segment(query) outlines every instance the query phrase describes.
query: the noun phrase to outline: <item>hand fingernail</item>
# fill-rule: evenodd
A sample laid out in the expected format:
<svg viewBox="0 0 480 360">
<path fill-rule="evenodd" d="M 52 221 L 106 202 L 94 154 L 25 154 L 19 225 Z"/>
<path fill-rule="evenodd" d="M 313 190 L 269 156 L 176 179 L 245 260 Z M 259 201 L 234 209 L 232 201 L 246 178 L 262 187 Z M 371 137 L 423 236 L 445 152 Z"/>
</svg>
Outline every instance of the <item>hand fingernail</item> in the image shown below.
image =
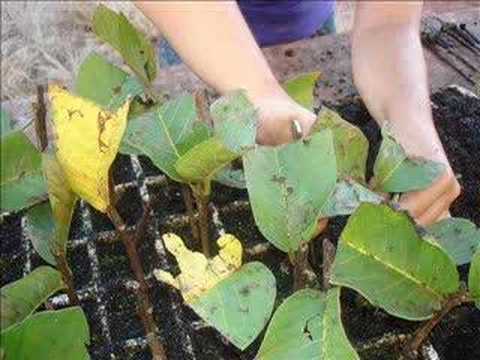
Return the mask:
<svg viewBox="0 0 480 360">
<path fill-rule="evenodd" d="M 299 140 L 303 137 L 303 133 L 302 128 L 299 122 L 300 121 L 294 120 L 291 121 L 291 127 L 290 127 L 292 138 L 295 140 Z"/>
</svg>

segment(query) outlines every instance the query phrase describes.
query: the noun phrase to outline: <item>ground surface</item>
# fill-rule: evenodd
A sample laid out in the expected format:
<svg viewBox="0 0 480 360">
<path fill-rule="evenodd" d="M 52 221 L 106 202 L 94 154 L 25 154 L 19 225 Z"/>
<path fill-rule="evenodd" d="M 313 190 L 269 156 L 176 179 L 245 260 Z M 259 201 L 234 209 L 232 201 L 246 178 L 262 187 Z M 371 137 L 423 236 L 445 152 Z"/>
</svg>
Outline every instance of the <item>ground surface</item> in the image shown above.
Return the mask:
<svg viewBox="0 0 480 360">
<path fill-rule="evenodd" d="M 252 360 L 259 344 L 260 339 L 242 353 L 233 348 L 214 330 L 206 326 L 183 302 L 177 292 L 155 281 L 151 274 L 154 268 L 175 270 L 175 262 L 161 249 L 155 249 L 154 242 L 164 233 L 174 231 L 189 241 L 191 236 L 179 185 L 168 181 L 145 157 L 133 158 L 119 156 L 114 164 L 114 176 L 118 191 L 123 194 L 120 201 L 121 214 L 130 225 L 134 224 L 142 214 L 141 194 L 158 200 L 159 206 L 155 208 L 153 219 L 141 247 L 141 255 L 151 287 L 155 317 L 170 360 L 190 360 L 199 359 Z M 113 227 L 108 219 L 82 202 L 76 210 L 72 227 L 69 255 L 82 305 L 87 315 L 92 333 L 91 348 L 92 359 L 149 359 L 141 324 L 135 314 L 135 298 L 129 287 L 132 277 L 124 247 L 114 236 Z M 435 119 L 455 171 L 463 187 L 463 192 L 452 208 L 452 215 L 466 217 L 480 226 L 479 200 L 480 162 L 480 99 L 466 95 L 453 87 L 433 95 Z M 343 291 L 343 319 L 349 338 L 360 351 L 363 359 L 397 359 L 398 354 L 395 342 L 387 347 L 390 338 L 412 333 L 419 324 L 392 318 L 383 312 L 368 305 L 361 297 L 350 291 Z M 441 360 L 478 360 L 480 356 L 480 312 L 466 306 L 455 310 L 435 331 L 430 344 Z M 245 191 L 214 186 L 212 208 L 214 221 L 211 225 L 212 238 L 225 231 L 236 234 L 250 248 L 255 245 L 265 244 L 265 240 L 255 227 Z M 22 214 L 4 216 L 0 226 L 1 266 L 1 285 L 20 278 L 43 262 L 34 252 L 22 229 L 24 220 Z M 360 126 L 372 143 L 371 151 L 372 159 L 380 139 L 378 129 L 356 97 L 347 99 L 332 105 L 348 120 Z M 247 260 L 258 259 L 265 262 L 275 274 L 279 289 L 279 302 L 289 293 L 292 281 L 286 256 L 271 248 L 261 255 L 253 257 L 247 254 Z M 341 218 L 331 222 L 326 235 L 335 242 L 346 220 Z M 57 296 L 51 302 L 54 307 L 66 306 L 66 296 Z"/>
</svg>

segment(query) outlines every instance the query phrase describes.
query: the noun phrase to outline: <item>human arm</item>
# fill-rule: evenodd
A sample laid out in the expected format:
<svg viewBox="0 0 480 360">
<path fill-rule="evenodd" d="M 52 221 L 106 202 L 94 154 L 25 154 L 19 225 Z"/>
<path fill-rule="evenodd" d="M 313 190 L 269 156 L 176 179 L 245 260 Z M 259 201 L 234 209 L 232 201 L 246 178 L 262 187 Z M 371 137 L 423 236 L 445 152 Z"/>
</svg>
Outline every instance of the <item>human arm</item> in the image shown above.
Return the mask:
<svg viewBox="0 0 480 360">
<path fill-rule="evenodd" d="M 295 119 L 301 123 L 303 133 L 307 134 L 316 117 L 313 114 L 294 102 L 284 91 L 275 78 L 268 64 L 249 29 L 236 3 L 228 1 L 166 1 L 162 2 L 140 1 L 135 4 L 152 20 L 190 68 L 202 79 L 222 94 L 232 90 L 243 89 L 247 91 L 247 95 L 259 111 L 260 121 L 256 139 L 261 143 L 272 145 L 291 141 L 291 121 Z"/>
<path fill-rule="evenodd" d="M 404 194 L 400 201 L 401 206 L 408 210 L 419 224 L 429 224 L 446 215 L 450 205 L 459 195 L 460 187 L 449 164 L 448 160 L 433 123 L 429 95 L 426 66 L 420 39 L 420 23 L 422 7 L 422 2 L 357 2 L 355 25 L 352 40 L 352 60 L 354 79 L 357 88 L 371 114 L 382 127 L 387 122 L 396 139 L 401 143 L 409 155 L 422 157 L 445 164 L 447 171 L 431 187 L 426 190 Z"/>
</svg>

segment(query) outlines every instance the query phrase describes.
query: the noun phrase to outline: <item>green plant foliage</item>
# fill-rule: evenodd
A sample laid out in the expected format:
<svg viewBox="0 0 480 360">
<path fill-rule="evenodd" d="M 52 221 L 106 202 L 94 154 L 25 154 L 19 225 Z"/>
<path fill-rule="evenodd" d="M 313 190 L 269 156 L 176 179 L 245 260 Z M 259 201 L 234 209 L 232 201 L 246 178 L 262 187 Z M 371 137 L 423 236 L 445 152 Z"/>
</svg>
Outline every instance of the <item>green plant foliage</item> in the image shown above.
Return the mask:
<svg viewBox="0 0 480 360">
<path fill-rule="evenodd" d="M 2 132 L 0 148 L 1 156 L 1 175 L 0 179 L 1 211 L 17 211 L 45 200 L 46 196 L 46 185 L 42 173 L 42 162 L 40 153 L 20 129 L 15 131 L 10 131 Z"/>
<path fill-rule="evenodd" d="M 313 72 L 311 73 L 303 74 L 296 77 L 295 78 L 285 82 L 283 86 L 288 95 L 294 99 L 298 103 L 304 107 L 309 110 L 313 110 L 314 98 L 313 92 L 317 81 L 320 75 L 320 72 Z"/>
<path fill-rule="evenodd" d="M 48 311 L 40 312 L 28 318 L 20 324 L 9 329 L 2 333 L 2 346 L 5 356 L 5 360 L 85 360 L 90 358 L 86 347 L 89 343 L 89 330 L 87 321 L 83 312 L 80 307 L 72 307 L 66 309 L 55 311 Z"/>
<path fill-rule="evenodd" d="M 417 158 L 409 158 L 401 145 L 396 142 L 386 129 L 382 129 L 383 139 L 374 167 L 374 189 L 378 191 L 393 193 L 400 193 L 417 190 L 422 190 L 430 186 L 445 170 L 445 165 L 428 160 Z"/>
<path fill-rule="evenodd" d="M 93 29 L 96 35 L 103 41 L 109 44 L 119 52 L 125 62 L 142 81 L 145 84 L 152 82 L 156 76 L 157 71 L 156 56 L 155 50 L 144 34 L 136 29 L 123 14 L 118 14 L 101 4 L 96 10 L 93 19 Z"/>
<path fill-rule="evenodd" d="M 333 135 L 337 165 L 337 173 L 339 179 L 352 179 L 360 183 L 365 184 L 365 180 L 366 166 L 369 146 L 368 141 L 360 129 L 341 118 L 339 114 L 325 107 L 323 107 L 319 113 L 312 131 L 319 131 L 323 129 L 331 129 Z"/>
<path fill-rule="evenodd" d="M 342 215 L 351 215 L 359 207 L 361 203 L 367 202 L 377 204 L 384 202 L 385 200 L 382 196 L 372 191 L 360 184 L 352 180 L 345 180 L 337 183 L 332 193 L 321 210 L 321 217 L 325 218 Z"/>
<path fill-rule="evenodd" d="M 301 243 L 310 241 L 315 230 L 320 213 L 335 186 L 337 178 L 337 173 L 332 132 L 328 129 L 314 134 L 311 138 L 291 144 L 275 147 L 258 146 L 244 156 L 244 167 L 248 191 L 256 223 L 263 235 L 279 249 L 286 252 L 296 251 Z"/>
<path fill-rule="evenodd" d="M 476 250 L 480 245 L 480 230 L 470 220 L 459 218 L 448 218 L 432 225 L 427 228 L 428 234 L 437 243 L 453 258 L 457 265 L 463 265 L 470 262 Z"/>
<path fill-rule="evenodd" d="M 455 264 L 439 246 L 423 239 L 416 233 L 415 225 L 406 213 L 395 211 L 386 205 L 377 205 L 365 203 L 351 216 L 341 236 L 332 271 L 332 283 L 353 288 L 362 294 L 373 304 L 382 308 L 392 315 L 411 320 L 421 320 L 431 317 L 435 311 L 440 309 L 443 301 L 459 289 L 459 277 Z"/>
<path fill-rule="evenodd" d="M 242 189 L 246 189 L 246 182 L 244 173 L 242 169 L 234 169 L 231 165 L 227 165 L 227 166 L 218 172 L 215 176 L 214 180 L 222 184 L 233 188 Z"/>
<path fill-rule="evenodd" d="M 349 342 L 343 329 L 340 312 L 340 288 L 334 288 L 326 294 L 313 290 L 307 289 L 296 292 L 282 303 L 275 313 L 269 326 L 256 358 L 260 360 L 308 360 L 312 359 L 329 360 L 353 360 L 359 358 Z"/>
<path fill-rule="evenodd" d="M 22 279 L 6 285 L 1 288 L 1 300 L 0 304 L 1 312 L 1 330 L 3 331 L 24 320 L 34 312 L 50 296 L 60 290 L 66 288 L 59 272 L 52 268 L 47 266 L 43 266 L 36 269 Z"/>
<path fill-rule="evenodd" d="M 220 332 L 239 349 L 243 350 L 253 342 L 268 322 L 272 311 L 276 295 L 276 284 L 274 276 L 266 266 L 258 262 L 253 262 L 244 265 L 237 271 L 201 296 L 190 305 L 201 317 Z"/>
<path fill-rule="evenodd" d="M 468 283 L 470 294 L 475 301 L 477 306 L 480 310 L 480 247 L 476 252 L 472 259 L 470 267 Z"/>
<path fill-rule="evenodd" d="M 47 181 L 50 202 L 38 205 L 29 209 L 26 215 L 26 228 L 29 236 L 35 249 L 44 260 L 52 265 L 56 264 L 55 256 L 60 252 L 65 253 L 68 239 L 71 221 L 76 202 L 78 198 L 65 181 L 65 176 L 54 154 L 50 153 L 43 154 L 43 168 L 45 177 Z"/>
</svg>

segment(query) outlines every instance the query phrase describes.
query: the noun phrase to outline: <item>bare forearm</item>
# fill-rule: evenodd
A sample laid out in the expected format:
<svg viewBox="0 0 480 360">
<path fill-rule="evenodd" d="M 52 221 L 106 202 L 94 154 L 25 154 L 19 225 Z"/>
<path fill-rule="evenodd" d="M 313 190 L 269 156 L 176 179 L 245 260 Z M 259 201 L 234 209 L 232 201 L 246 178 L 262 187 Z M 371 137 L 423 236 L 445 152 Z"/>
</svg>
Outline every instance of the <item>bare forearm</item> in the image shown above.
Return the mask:
<svg viewBox="0 0 480 360">
<path fill-rule="evenodd" d="M 150 2 L 136 2 L 137 6 L 154 22 L 183 59 L 199 77 L 222 93 L 239 88 L 245 89 L 251 97 L 260 97 L 271 91 L 278 91 L 279 87 L 262 53 L 256 43 L 235 2 L 211 1 L 174 1 Z"/>
</svg>

